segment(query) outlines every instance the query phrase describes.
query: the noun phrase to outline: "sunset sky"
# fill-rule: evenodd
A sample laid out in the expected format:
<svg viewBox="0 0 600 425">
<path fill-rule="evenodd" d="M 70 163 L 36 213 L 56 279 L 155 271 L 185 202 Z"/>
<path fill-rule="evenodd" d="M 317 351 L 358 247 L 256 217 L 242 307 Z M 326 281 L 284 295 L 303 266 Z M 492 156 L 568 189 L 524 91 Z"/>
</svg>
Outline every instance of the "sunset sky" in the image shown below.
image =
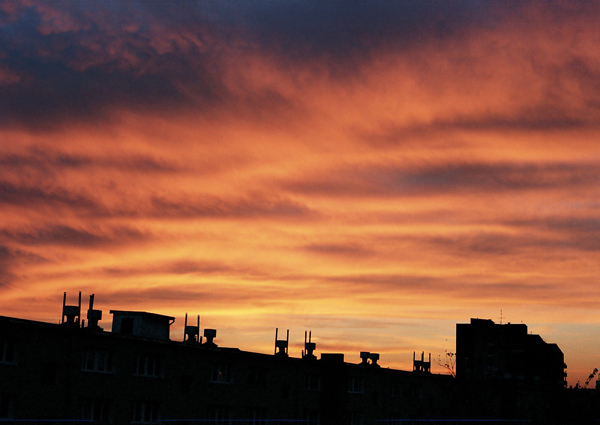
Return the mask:
<svg viewBox="0 0 600 425">
<path fill-rule="evenodd" d="M 218 328 L 217 344 L 253 351 L 272 353 L 275 328 L 290 329 L 290 355 L 300 357 L 305 330 L 311 330 L 318 352 L 344 352 L 346 361 L 359 362 L 359 351 L 380 352 L 382 366 L 411 370 L 413 351 L 431 353 L 433 358 L 455 349 L 455 325 L 476 317 L 522 324 L 563 350 L 572 386 L 600 365 L 600 5 L 585 1 L 293 1 L 0 1 L 0 315 L 58 323 L 65 290 L 70 304 L 95 292 L 95 307 L 105 312 L 100 325 L 110 330 L 110 309 L 148 311 L 175 316 L 172 338 L 182 339 L 184 313 L 201 316 L 201 328 Z"/>
</svg>

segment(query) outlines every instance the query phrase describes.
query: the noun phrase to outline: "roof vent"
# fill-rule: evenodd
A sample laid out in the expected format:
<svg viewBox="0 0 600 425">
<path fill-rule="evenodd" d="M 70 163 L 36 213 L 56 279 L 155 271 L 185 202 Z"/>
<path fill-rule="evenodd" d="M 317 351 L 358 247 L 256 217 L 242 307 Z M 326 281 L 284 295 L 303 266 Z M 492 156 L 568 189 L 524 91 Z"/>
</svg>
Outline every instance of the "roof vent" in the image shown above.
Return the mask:
<svg viewBox="0 0 600 425">
<path fill-rule="evenodd" d="M 378 353 L 374 353 L 363 351 L 364 352 L 360 352 L 361 363 L 360 364 L 364 366 L 376 367 L 380 367 L 378 363 L 377 363 L 380 357 Z"/>
<path fill-rule="evenodd" d="M 370 358 L 372 367 L 380 367 L 378 363 L 377 363 L 380 357 L 378 353 L 371 353 Z"/>
<path fill-rule="evenodd" d="M 212 340 L 216 337 L 217 331 L 216 329 L 205 329 L 204 332 L 204 337 L 206 338 L 206 342 L 202 345 L 209 347 L 217 347 L 217 343 L 216 345 Z"/>
</svg>

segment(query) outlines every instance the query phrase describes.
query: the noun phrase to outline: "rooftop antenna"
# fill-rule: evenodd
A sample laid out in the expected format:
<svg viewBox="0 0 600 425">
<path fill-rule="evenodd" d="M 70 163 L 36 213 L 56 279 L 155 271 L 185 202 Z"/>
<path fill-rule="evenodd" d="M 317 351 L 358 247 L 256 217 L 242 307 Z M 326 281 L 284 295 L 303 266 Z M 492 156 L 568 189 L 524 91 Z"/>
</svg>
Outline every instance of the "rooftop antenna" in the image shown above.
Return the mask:
<svg viewBox="0 0 600 425">
<path fill-rule="evenodd" d="M 278 356 L 286 357 L 288 356 L 289 336 L 289 328 L 287 331 L 287 335 L 286 340 L 279 340 L 277 339 L 278 335 L 278 328 L 276 328 L 275 341 L 275 352 L 274 354 Z"/>
<path fill-rule="evenodd" d="M 308 341 L 307 338 L 307 331 L 305 331 L 305 340 L 304 344 L 305 350 L 303 350 L 303 358 L 305 357 L 311 359 L 315 359 L 316 357 L 313 353 L 316 348 L 316 343 L 312 343 L 311 340 L 311 331 L 308 331 Z"/>
<path fill-rule="evenodd" d="M 424 353 L 423 351 L 421 354 L 421 360 L 417 360 L 416 358 L 416 354 L 413 350 L 413 372 L 430 373 L 431 363 L 431 353 L 429 353 L 429 360 L 425 362 Z"/>
<path fill-rule="evenodd" d="M 184 333 L 184 342 L 199 342 L 198 338 L 200 331 L 200 315 L 197 316 L 197 326 L 188 326 L 187 321 L 188 315 L 186 312 L 185 316 Z M 216 332 L 215 335 L 216 337 Z"/>
<path fill-rule="evenodd" d="M 64 292 L 63 299 L 63 306 L 61 324 L 65 324 L 68 326 L 79 326 L 80 321 L 81 303 L 81 291 L 79 291 L 79 296 L 78 305 L 66 305 L 67 292 Z M 66 322 L 64 321 L 66 317 Z"/>
<path fill-rule="evenodd" d="M 500 324 L 503 324 L 503 313 L 501 308 L 500 313 Z"/>
<path fill-rule="evenodd" d="M 95 294 L 91 294 L 90 297 L 89 306 L 87 314 L 88 324 L 88 328 L 92 330 L 100 330 L 102 329 L 98 326 L 98 322 L 102 319 L 102 310 L 93 310 L 93 306 Z"/>
</svg>

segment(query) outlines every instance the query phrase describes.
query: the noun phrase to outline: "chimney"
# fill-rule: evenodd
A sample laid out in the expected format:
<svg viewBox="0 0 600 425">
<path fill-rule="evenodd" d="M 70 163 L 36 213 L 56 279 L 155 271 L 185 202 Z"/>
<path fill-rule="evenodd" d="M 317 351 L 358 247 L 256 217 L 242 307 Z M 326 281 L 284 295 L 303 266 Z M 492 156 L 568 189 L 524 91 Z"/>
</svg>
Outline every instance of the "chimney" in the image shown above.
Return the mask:
<svg viewBox="0 0 600 425">
<path fill-rule="evenodd" d="M 205 329 L 204 332 L 204 337 L 206 338 L 206 342 L 202 345 L 212 348 L 216 348 L 218 346 L 212 340 L 216 337 L 217 331 L 216 329 Z"/>
</svg>

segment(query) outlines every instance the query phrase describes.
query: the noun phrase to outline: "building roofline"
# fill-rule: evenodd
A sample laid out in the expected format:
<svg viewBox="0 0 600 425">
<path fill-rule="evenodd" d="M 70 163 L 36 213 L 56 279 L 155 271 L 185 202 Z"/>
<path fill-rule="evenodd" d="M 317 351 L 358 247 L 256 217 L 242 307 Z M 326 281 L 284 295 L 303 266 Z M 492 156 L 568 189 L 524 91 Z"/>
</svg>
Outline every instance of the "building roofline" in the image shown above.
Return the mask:
<svg viewBox="0 0 600 425">
<path fill-rule="evenodd" d="M 109 310 L 110 314 L 125 314 L 139 316 L 150 316 L 159 318 L 163 318 L 174 321 L 175 317 L 148 312 L 142 311 L 136 311 L 116 310 Z"/>
<path fill-rule="evenodd" d="M 7 316 L 0 316 L 0 320 L 9 322 L 25 324 L 34 324 L 40 326 L 46 326 L 53 327 L 60 326 L 60 323 L 53 323 L 44 321 L 27 319 L 13 317 Z"/>
</svg>

